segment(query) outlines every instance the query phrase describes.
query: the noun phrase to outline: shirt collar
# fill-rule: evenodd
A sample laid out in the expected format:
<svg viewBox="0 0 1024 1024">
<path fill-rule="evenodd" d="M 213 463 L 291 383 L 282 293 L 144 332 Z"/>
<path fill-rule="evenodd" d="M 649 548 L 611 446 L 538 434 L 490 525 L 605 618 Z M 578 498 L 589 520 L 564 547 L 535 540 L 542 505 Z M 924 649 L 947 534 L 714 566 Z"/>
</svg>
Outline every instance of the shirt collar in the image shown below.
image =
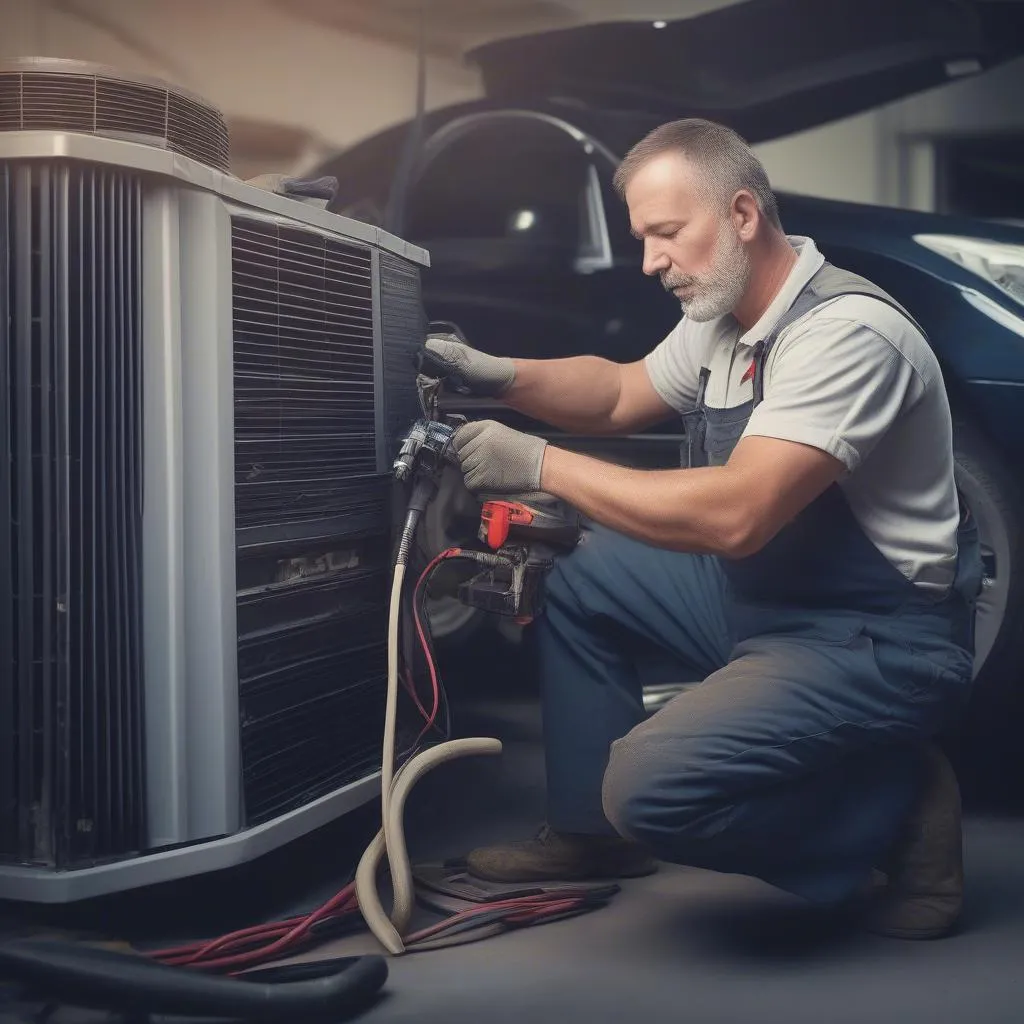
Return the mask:
<svg viewBox="0 0 1024 1024">
<path fill-rule="evenodd" d="M 797 259 L 779 292 L 760 318 L 749 330 L 742 333 L 738 340 L 738 345 L 751 346 L 767 337 L 825 261 L 813 240 L 804 236 L 789 235 L 787 239 L 797 253 Z M 735 324 L 730 315 L 729 319 Z"/>
</svg>

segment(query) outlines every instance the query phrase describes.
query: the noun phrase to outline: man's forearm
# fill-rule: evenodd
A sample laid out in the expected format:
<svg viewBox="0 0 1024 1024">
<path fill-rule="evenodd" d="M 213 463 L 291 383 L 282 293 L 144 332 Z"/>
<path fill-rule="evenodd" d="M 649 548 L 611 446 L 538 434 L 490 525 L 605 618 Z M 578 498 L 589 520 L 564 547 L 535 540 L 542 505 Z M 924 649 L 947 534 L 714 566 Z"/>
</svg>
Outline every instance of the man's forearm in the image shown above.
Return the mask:
<svg viewBox="0 0 1024 1024">
<path fill-rule="evenodd" d="M 594 356 L 580 356 L 558 359 L 535 359 L 515 360 L 515 383 L 502 396 L 502 401 L 515 410 L 565 431 L 605 434 L 614 432 L 613 414 L 618 403 L 620 390 L 619 364 Z"/>
<path fill-rule="evenodd" d="M 541 472 L 541 490 L 563 499 L 596 522 L 655 546 L 675 550 L 737 558 L 758 545 L 741 485 L 734 474 L 726 467 L 647 471 L 617 466 L 548 445 Z"/>
</svg>

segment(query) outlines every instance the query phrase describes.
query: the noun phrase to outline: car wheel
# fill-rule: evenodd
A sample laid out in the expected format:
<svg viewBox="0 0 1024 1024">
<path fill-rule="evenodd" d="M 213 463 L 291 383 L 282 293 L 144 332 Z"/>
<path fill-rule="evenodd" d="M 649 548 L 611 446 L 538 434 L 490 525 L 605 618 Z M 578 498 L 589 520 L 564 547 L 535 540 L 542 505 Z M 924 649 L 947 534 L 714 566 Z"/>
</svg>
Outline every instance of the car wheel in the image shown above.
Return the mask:
<svg viewBox="0 0 1024 1024">
<path fill-rule="evenodd" d="M 1021 565 L 1022 494 L 1014 478 L 981 434 L 967 421 L 957 418 L 954 422 L 954 453 L 957 484 L 977 523 L 983 562 L 983 587 L 978 599 L 976 621 L 975 677 L 989 679 L 1005 673 L 1007 655 L 1012 653 L 1024 622 L 1024 569 Z"/>
<path fill-rule="evenodd" d="M 423 564 L 447 548 L 464 544 L 474 536 L 479 522 L 480 506 L 463 484 L 461 475 L 451 467 L 444 471 L 436 497 L 427 508 L 418 532 L 418 544 Z M 471 570 L 466 563 L 453 563 L 450 567 L 442 565 L 434 578 L 432 592 L 424 602 L 433 641 L 441 645 L 457 645 L 463 643 L 476 633 L 486 619 L 485 613 L 464 604 L 453 595 L 458 581 L 465 578 Z"/>
<path fill-rule="evenodd" d="M 954 418 L 954 448 L 957 481 L 965 501 L 977 520 L 983 560 L 983 588 L 978 600 L 976 626 L 975 682 L 968 708 L 943 741 L 958 774 L 964 801 L 977 808 L 1002 807 L 1019 804 L 1024 793 L 1020 772 L 1020 725 L 1024 717 L 1024 693 L 1020 692 L 1018 664 L 1024 631 L 1024 570 L 1021 540 L 1024 492 L 983 435 L 967 421 Z"/>
</svg>

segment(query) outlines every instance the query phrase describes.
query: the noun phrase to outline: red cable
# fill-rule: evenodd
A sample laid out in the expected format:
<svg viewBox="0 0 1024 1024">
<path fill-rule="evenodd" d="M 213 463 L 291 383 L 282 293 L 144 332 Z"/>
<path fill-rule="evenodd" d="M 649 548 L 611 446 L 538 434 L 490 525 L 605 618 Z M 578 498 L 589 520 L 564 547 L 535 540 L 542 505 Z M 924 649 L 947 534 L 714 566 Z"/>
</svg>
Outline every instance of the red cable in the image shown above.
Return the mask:
<svg viewBox="0 0 1024 1024">
<path fill-rule="evenodd" d="M 426 720 L 428 715 L 420 700 L 415 690 L 414 682 L 407 668 L 404 674 L 404 688 L 413 701 L 422 718 Z"/>
<path fill-rule="evenodd" d="M 350 885 L 319 910 L 305 918 L 297 917 L 273 924 L 253 926 L 211 941 L 148 954 L 171 965 L 201 969 L 244 968 L 254 966 L 269 959 L 279 959 L 303 945 L 313 924 L 328 918 L 343 918 L 355 912 L 354 887 Z M 482 904 L 454 914 L 442 921 L 408 936 L 405 943 L 410 947 L 421 941 L 442 934 L 454 925 L 501 910 L 514 911 L 501 922 L 511 926 L 537 924 L 548 918 L 576 909 L 585 901 L 578 895 L 562 895 L 554 891 Z M 216 951 L 226 955 L 233 949 L 256 940 L 275 938 L 269 946 L 231 955 L 212 956 Z"/>
<path fill-rule="evenodd" d="M 580 897 L 572 897 L 559 900 L 555 900 L 536 909 L 527 909 L 523 913 L 510 916 L 507 920 L 511 923 L 520 924 L 518 923 L 530 924 L 550 916 L 554 916 L 579 907 L 586 901 Z"/>
<path fill-rule="evenodd" d="M 302 920 L 302 918 L 294 918 L 277 923 L 255 926 L 224 936 L 225 940 L 242 941 L 265 937 L 271 933 L 276 934 L 286 931 Z M 191 958 L 204 948 L 204 942 L 198 942 L 187 945 L 152 951 L 146 954 L 156 959 L 163 960 L 180 960 L 184 958 Z"/>
<path fill-rule="evenodd" d="M 286 920 L 253 926 L 233 932 L 213 940 L 208 940 L 173 949 L 157 951 L 151 955 L 159 958 L 174 957 L 204 957 L 228 944 L 235 944 L 241 940 L 261 937 L 284 930 L 288 932 L 307 923 L 311 924 L 345 903 L 354 891 L 354 885 L 348 885 L 320 908 L 308 915 L 294 917 Z"/>
<path fill-rule="evenodd" d="M 327 917 L 342 916 L 355 911 L 354 885 L 349 884 L 320 908 L 304 918 L 293 918 L 288 921 L 251 927 L 208 942 L 150 953 L 153 958 L 179 966 L 210 969 L 217 968 L 251 966 L 272 958 L 279 958 L 302 941 L 314 924 Z M 233 947 L 240 943 L 259 938 L 268 939 L 279 935 L 268 947 L 230 956 L 210 957 L 213 953 Z M 279 934 L 287 928 L 285 935 Z"/>
<path fill-rule="evenodd" d="M 418 597 L 420 590 L 428 576 L 441 561 L 449 558 L 466 557 L 465 552 L 459 548 L 448 548 L 433 558 L 420 575 L 413 592 L 413 607 L 415 626 L 430 674 L 434 701 L 431 713 L 415 742 L 414 746 L 418 745 L 421 739 L 433 725 L 436 719 L 440 704 L 440 686 L 436 668 L 419 614 Z"/>
<path fill-rule="evenodd" d="M 519 911 L 504 918 L 501 923 L 526 924 L 538 922 L 548 916 L 574 909 L 583 904 L 584 898 L 577 895 L 555 898 L 553 893 L 542 893 L 531 896 L 519 897 L 486 903 L 454 914 L 440 922 L 409 935 L 406 939 L 406 945 L 411 948 L 415 943 L 443 934 L 454 925 L 480 917 L 487 917 L 496 910 L 506 910 Z"/>
<path fill-rule="evenodd" d="M 551 895 L 547 893 L 540 893 L 529 896 L 515 897 L 505 900 L 496 900 L 480 904 L 458 912 L 431 926 L 409 937 L 410 943 L 426 934 L 431 934 L 444 929 L 455 923 L 471 919 L 477 916 L 490 914 L 497 910 L 528 910 L 545 905 L 551 899 Z"/>
</svg>

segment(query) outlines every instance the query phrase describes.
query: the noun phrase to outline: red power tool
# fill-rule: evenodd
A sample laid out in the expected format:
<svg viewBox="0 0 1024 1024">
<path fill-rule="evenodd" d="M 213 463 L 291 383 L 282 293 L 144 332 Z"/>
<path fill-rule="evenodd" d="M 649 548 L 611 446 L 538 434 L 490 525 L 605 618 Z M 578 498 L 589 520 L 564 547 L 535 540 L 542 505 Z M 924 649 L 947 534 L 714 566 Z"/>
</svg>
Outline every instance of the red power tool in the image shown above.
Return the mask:
<svg viewBox="0 0 1024 1024">
<path fill-rule="evenodd" d="M 485 570 L 459 585 L 458 598 L 468 605 L 515 618 L 517 622 L 526 623 L 535 618 L 543 609 L 543 581 L 558 554 L 572 550 L 579 541 L 581 531 L 579 514 L 561 501 L 546 494 L 537 494 L 489 499 L 483 501 L 478 537 L 494 554 L 480 553 L 478 559 L 486 566 Z"/>
</svg>

